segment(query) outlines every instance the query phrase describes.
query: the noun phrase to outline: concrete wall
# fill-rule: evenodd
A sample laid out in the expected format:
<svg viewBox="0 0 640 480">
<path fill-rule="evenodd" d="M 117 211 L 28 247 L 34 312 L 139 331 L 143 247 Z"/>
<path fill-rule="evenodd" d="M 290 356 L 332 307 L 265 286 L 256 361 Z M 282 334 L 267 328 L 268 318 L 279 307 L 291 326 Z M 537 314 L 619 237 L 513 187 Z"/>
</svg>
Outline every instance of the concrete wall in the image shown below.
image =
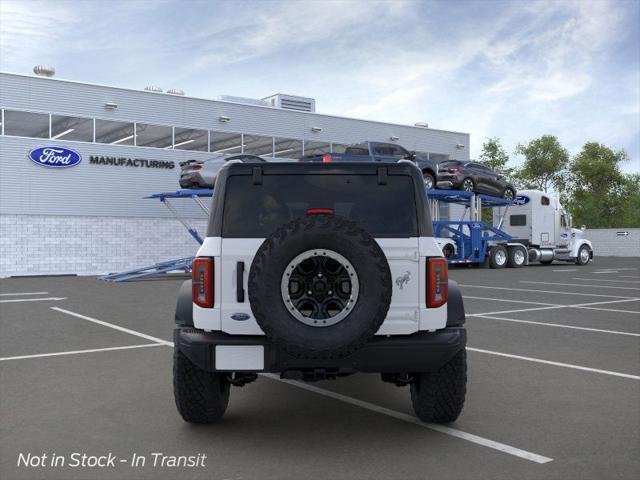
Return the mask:
<svg viewBox="0 0 640 480">
<path fill-rule="evenodd" d="M 585 237 L 593 243 L 594 251 L 594 256 L 640 257 L 640 228 L 619 228 L 615 229 L 587 229 Z M 624 233 L 625 231 L 629 235 L 620 235 L 617 233 Z"/>
</svg>

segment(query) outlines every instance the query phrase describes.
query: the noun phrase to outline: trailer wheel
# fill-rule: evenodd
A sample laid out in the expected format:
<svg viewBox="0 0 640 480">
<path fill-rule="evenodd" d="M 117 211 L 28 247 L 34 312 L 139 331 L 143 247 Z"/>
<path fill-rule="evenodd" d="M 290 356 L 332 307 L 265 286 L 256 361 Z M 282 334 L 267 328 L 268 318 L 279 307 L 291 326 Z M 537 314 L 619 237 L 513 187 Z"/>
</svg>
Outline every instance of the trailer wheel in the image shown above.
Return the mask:
<svg viewBox="0 0 640 480">
<path fill-rule="evenodd" d="M 504 268 L 508 261 L 508 256 L 507 251 L 505 247 L 501 245 L 494 245 L 490 251 L 490 259 L 489 263 L 491 268 L 497 269 Z"/>
<path fill-rule="evenodd" d="M 525 265 L 527 256 L 527 253 L 523 247 L 516 246 L 508 248 L 508 267 L 513 268 L 519 268 Z"/>
</svg>

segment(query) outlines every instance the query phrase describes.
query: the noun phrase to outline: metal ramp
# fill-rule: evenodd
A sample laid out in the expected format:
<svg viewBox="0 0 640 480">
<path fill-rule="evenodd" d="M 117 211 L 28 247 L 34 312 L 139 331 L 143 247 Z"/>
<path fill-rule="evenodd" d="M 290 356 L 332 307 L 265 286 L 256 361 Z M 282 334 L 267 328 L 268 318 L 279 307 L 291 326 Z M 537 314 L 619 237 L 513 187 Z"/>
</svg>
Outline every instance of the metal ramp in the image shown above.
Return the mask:
<svg viewBox="0 0 640 480">
<path fill-rule="evenodd" d="M 508 207 L 514 202 L 503 198 L 470 192 L 451 190 L 428 190 L 427 194 L 431 202 L 434 237 L 449 238 L 456 243 L 456 252 L 454 257 L 448 259 L 449 264 L 481 264 L 486 260 L 488 249 L 492 243 L 507 242 L 511 240 L 511 236 L 501 229 Z M 464 207 L 463 213 L 459 220 L 440 220 L 439 216 L 440 210 L 439 206 L 440 202 L 460 205 Z M 506 207 L 501 217 L 500 224 L 496 227 L 482 221 L 482 208 Z M 468 220 L 464 219 L 468 216 Z"/>
<path fill-rule="evenodd" d="M 171 202 L 175 199 L 192 199 L 204 213 L 208 217 L 210 211 L 201 198 L 213 197 L 213 189 L 184 189 L 178 191 L 156 193 L 143 198 L 150 199 L 158 199 L 166 206 L 173 215 L 186 229 L 198 244 L 202 245 L 203 239 L 199 233 L 179 212 Z M 165 274 L 171 272 L 181 271 L 187 273 L 191 272 L 192 264 L 194 257 L 184 257 L 186 258 L 175 259 L 157 263 L 149 266 L 138 268 L 123 272 L 113 273 L 99 277 L 98 278 L 102 280 L 116 282 L 124 282 L 136 280 L 143 278 Z"/>
</svg>

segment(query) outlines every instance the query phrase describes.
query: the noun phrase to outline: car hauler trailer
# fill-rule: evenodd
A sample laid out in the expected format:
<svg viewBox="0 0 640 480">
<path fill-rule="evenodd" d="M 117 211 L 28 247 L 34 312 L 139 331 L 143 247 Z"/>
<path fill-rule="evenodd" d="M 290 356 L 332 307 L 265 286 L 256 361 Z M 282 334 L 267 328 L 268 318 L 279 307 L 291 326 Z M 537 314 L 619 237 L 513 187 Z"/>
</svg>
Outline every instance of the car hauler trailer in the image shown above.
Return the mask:
<svg viewBox="0 0 640 480">
<path fill-rule="evenodd" d="M 558 201 L 540 191 L 521 191 L 513 202 L 502 198 L 468 192 L 448 190 L 430 190 L 428 194 L 431 203 L 434 232 L 449 264 L 487 264 L 492 268 L 521 267 L 533 262 L 548 264 L 554 260 L 574 262 L 580 265 L 588 263 L 593 257 L 592 243 L 583 238 L 584 229 L 571 229 L 571 220 Z M 463 206 L 463 211 L 459 220 L 440 220 L 440 202 Z M 482 209 L 491 209 L 493 222 L 489 224 L 482 220 Z"/>
</svg>

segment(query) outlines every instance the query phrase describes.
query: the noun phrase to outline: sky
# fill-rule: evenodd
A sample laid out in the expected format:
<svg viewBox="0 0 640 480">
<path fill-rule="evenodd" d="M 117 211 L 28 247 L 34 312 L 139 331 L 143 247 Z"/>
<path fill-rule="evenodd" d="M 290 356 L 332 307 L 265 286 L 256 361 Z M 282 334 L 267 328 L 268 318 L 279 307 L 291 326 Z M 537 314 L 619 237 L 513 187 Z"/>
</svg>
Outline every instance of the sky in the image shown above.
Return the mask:
<svg viewBox="0 0 640 480">
<path fill-rule="evenodd" d="M 317 112 L 402 124 L 426 122 L 433 128 L 471 133 L 471 157 L 478 157 L 486 137 L 499 137 L 516 165 L 523 160 L 514 154 L 516 145 L 545 134 L 555 134 L 572 155 L 578 153 L 585 142 L 594 140 L 630 155 L 622 170 L 640 173 L 640 0 L 568 0 L 456 1 L 370 0 L 366 1 L 318 0 L 261 1 L 93 0 L 61 1 L 0 0 L 0 71 L 29 74 L 35 64 L 54 65 L 58 78 L 138 89 L 153 83 L 165 89 L 180 88 L 190 96 L 209 98 L 226 95 L 262 98 L 277 92 L 316 98 Z"/>
</svg>

